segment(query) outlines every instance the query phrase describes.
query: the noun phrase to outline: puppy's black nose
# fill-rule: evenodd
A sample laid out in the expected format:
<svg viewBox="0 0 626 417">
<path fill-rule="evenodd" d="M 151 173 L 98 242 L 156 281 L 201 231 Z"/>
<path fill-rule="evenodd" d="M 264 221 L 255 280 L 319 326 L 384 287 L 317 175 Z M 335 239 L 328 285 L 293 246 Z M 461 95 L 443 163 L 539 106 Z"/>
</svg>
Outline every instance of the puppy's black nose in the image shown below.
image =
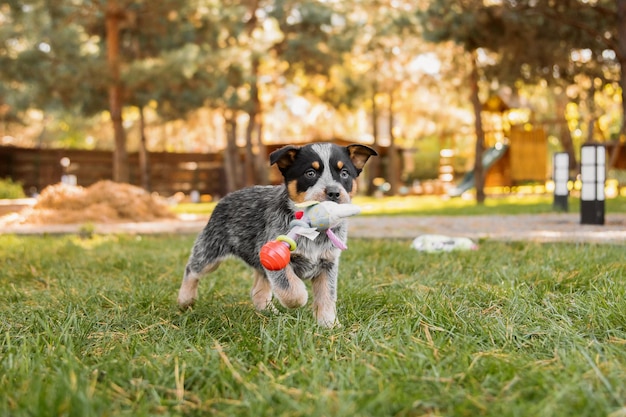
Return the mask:
<svg viewBox="0 0 626 417">
<path fill-rule="evenodd" d="M 329 201 L 338 202 L 340 198 L 340 192 L 338 188 L 336 187 L 328 187 L 326 190 L 326 194 Z"/>
</svg>

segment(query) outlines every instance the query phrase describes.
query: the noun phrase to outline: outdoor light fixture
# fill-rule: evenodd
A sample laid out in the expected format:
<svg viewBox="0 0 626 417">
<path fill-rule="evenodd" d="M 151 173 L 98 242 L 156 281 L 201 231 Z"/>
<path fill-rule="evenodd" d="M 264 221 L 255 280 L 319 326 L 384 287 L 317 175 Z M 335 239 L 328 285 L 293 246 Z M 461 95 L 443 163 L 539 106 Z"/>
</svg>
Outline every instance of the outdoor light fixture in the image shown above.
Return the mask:
<svg viewBox="0 0 626 417">
<path fill-rule="evenodd" d="M 586 144 L 581 147 L 581 180 L 582 184 L 581 191 L 581 224 L 586 224 L 603 225 L 605 222 L 605 195 L 604 193 L 606 173 L 606 154 L 604 145 L 594 144 Z"/>
<path fill-rule="evenodd" d="M 69 174 L 71 162 L 68 157 L 64 157 L 60 159 L 60 164 L 62 168 L 61 183 L 69 185 L 77 186 L 77 179 L 76 175 Z"/>
<path fill-rule="evenodd" d="M 553 209 L 560 211 L 568 211 L 568 200 L 569 192 L 568 188 L 569 174 L 569 155 L 565 152 L 559 152 L 554 154 L 553 159 L 553 170 L 554 192 L 554 196 Z"/>
</svg>

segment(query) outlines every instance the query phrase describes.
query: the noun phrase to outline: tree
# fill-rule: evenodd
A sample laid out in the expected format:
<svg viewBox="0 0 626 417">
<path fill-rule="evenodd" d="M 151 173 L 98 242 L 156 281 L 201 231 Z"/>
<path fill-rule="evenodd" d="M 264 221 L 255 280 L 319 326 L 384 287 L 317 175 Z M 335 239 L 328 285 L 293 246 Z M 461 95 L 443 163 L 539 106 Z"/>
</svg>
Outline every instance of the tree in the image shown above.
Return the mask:
<svg viewBox="0 0 626 417">
<path fill-rule="evenodd" d="M 147 175 L 147 150 L 145 146 L 145 126 L 143 118 L 143 108 L 150 102 L 157 102 L 157 110 L 166 120 L 183 116 L 192 110 L 202 107 L 212 83 L 208 82 L 212 66 L 210 62 L 215 43 L 214 19 L 210 18 L 217 4 L 210 1 L 201 1 L 197 4 L 179 0 L 167 0 L 155 3 L 136 0 L 128 0 L 121 4 L 117 0 L 107 2 L 105 25 L 107 56 L 109 75 L 109 107 L 114 127 L 115 137 L 114 179 L 128 177 L 125 134 L 122 122 L 122 111 L 125 105 L 133 105 L 139 108 L 140 120 L 140 151 L 141 171 Z M 100 22 L 95 21 L 90 29 L 96 33 L 101 31 Z M 147 185 L 150 180 L 146 177 L 142 181 Z"/>
<path fill-rule="evenodd" d="M 304 92 L 310 86 L 297 83 L 301 80 L 329 79 L 333 68 L 340 66 L 351 47 L 350 37 L 341 36 L 341 11 L 329 3 L 288 0 L 275 1 L 227 2 L 222 5 L 220 25 L 223 30 L 223 41 L 225 47 L 220 52 L 220 73 L 225 75 L 218 80 L 208 99 L 211 106 L 222 109 L 225 116 L 228 142 L 226 153 L 228 183 L 234 188 L 239 188 L 252 180 L 252 171 L 256 172 L 260 182 L 264 182 L 265 171 L 260 167 L 266 165 L 264 153 L 258 152 L 263 162 L 253 155 L 253 132 L 257 132 L 256 144 L 260 150 L 264 149 L 261 135 L 263 108 L 259 94 L 262 87 L 260 79 L 266 77 L 276 81 L 279 87 L 284 87 L 288 84 L 299 87 Z M 244 164 L 239 164 L 238 148 L 236 144 L 239 117 L 242 112 L 248 115 Z"/>
<path fill-rule="evenodd" d="M 163 122 L 184 118 L 192 112 L 204 106 L 213 85 L 214 70 L 215 64 L 213 60 L 216 39 L 215 20 L 212 16 L 215 9 L 208 7 L 212 3 L 205 3 L 205 7 L 198 10 L 192 4 L 175 0 L 169 0 L 156 3 L 137 3 L 126 11 L 126 22 L 123 34 L 126 40 L 126 47 L 120 51 L 123 60 L 128 63 L 121 79 L 124 86 L 125 103 L 139 108 L 139 129 L 140 133 L 139 152 L 140 169 L 144 187 L 149 188 L 148 167 L 148 155 L 146 144 L 144 109 L 152 104 Z"/>
<path fill-rule="evenodd" d="M 569 65 L 560 66 L 561 71 L 574 67 L 578 73 L 584 73 L 593 80 L 598 79 L 604 84 L 617 82 L 621 88 L 622 122 L 619 136 L 609 162 L 609 168 L 614 166 L 626 135 L 626 56 L 626 0 L 600 0 L 592 2 L 577 0 L 569 0 L 557 2 L 539 2 L 525 0 L 517 2 L 506 1 L 505 6 L 523 17 L 536 22 L 539 28 L 551 28 L 553 43 L 555 38 L 562 44 L 560 49 L 568 52 L 584 50 L 592 54 L 583 62 L 571 62 L 571 55 Z"/>
<path fill-rule="evenodd" d="M 109 109 L 113 126 L 115 143 L 113 159 L 113 180 L 120 182 L 129 182 L 129 177 L 128 156 L 126 146 L 126 136 L 123 125 L 122 113 L 124 105 L 123 100 L 123 86 L 121 80 L 120 35 L 120 26 L 121 22 L 124 18 L 124 13 L 117 0 L 108 0 L 105 13 L 106 31 L 106 52 L 109 77 L 108 87 Z"/>
<path fill-rule="evenodd" d="M 503 0 L 485 5 L 481 0 L 460 3 L 445 1 L 432 2 L 430 6 L 419 13 L 428 39 L 437 42 L 453 40 L 463 45 L 467 51 L 485 50 L 494 53 L 491 62 L 482 63 L 478 68 L 487 85 L 508 85 L 514 87 L 519 80 L 529 84 L 544 82 L 562 92 L 569 86 L 579 82 L 581 76 L 588 77 L 593 85 L 597 79 L 606 84 L 615 81 L 612 60 L 606 52 L 608 43 L 614 42 L 614 13 L 607 1 L 587 2 L 572 0 L 557 2 L 515 1 Z M 595 59 L 582 61 L 574 59 L 576 51 L 591 51 Z M 480 167 L 482 142 L 477 125 L 476 167 Z M 481 189 L 483 182 L 480 173 L 477 177 L 477 200 L 480 204 L 484 194 Z M 573 156 L 573 147 L 570 135 L 562 135 L 564 146 Z M 589 100 L 593 101 L 593 94 L 581 93 Z M 474 98 L 474 107 L 480 102 Z M 537 44 L 540 48 L 528 47 Z"/>
<path fill-rule="evenodd" d="M 208 18 L 218 5 L 209 1 L 196 4 L 180 0 L 168 0 L 156 3 L 134 0 L 113 0 L 106 2 L 59 2 L 55 3 L 33 0 L 25 4 L 12 2 L 4 14 L 15 23 L 12 30 L 0 34 L 5 51 L 16 50 L 11 46 L 20 43 L 19 53 L 8 52 L 0 55 L 3 62 L 12 71 L 2 72 L 7 83 L 19 83 L 23 91 L 22 107 L 15 110 L 34 108 L 74 111 L 86 115 L 109 110 L 114 134 L 113 180 L 128 181 L 128 162 L 126 146 L 126 134 L 123 123 L 124 108 L 131 104 L 141 108 L 151 101 L 157 102 L 164 118 L 180 117 L 190 110 L 203 106 L 210 84 L 212 66 L 208 64 L 214 44 L 216 30 L 212 20 Z M 18 103 L 17 94 L 9 96 Z M 145 148 L 142 161 L 147 164 Z M 195 6 L 213 6 L 203 13 L 208 8 Z M 140 137 L 145 138 L 143 130 Z"/>
<path fill-rule="evenodd" d="M 423 51 L 423 45 L 416 30 L 417 26 L 414 17 L 415 2 L 407 1 L 366 1 L 352 6 L 352 11 L 348 15 L 348 26 L 354 33 L 354 45 L 351 58 L 345 67 L 346 73 L 340 83 L 334 82 L 341 87 L 332 89 L 326 94 L 336 98 L 332 101 L 338 106 L 365 106 L 371 113 L 371 131 L 375 148 L 380 148 L 381 136 L 388 136 L 389 144 L 385 176 L 390 185 L 390 194 L 398 194 L 401 182 L 401 162 L 399 158 L 397 131 L 397 114 L 403 100 L 414 91 L 415 84 L 410 66 L 411 61 Z M 374 192 L 374 179 L 383 176 L 380 158 L 375 158 L 368 166 L 369 194 Z M 386 132 L 380 132 L 379 124 L 384 116 L 385 120 Z"/>
<path fill-rule="evenodd" d="M 4 84 L 12 87 L 3 98 L 15 114 L 31 108 L 38 108 L 45 112 L 59 112 L 64 109 L 83 115 L 93 115 L 106 106 L 105 89 L 106 70 L 103 69 L 103 61 L 96 48 L 91 48 L 91 43 L 83 27 L 73 22 L 73 16 L 67 9 L 56 3 L 52 4 L 39 0 L 34 0 L 27 2 L 10 1 L 2 8 L 2 15 L 7 24 L 3 24 L 0 34 L 0 62 L 2 69 L 0 75 Z"/>
<path fill-rule="evenodd" d="M 469 57 L 472 69 L 468 80 L 470 92 L 470 100 L 474 109 L 476 141 L 474 170 L 475 174 L 476 200 L 478 204 L 483 204 L 485 199 L 484 188 L 484 174 L 482 164 L 482 160 L 484 145 L 484 133 L 482 127 L 481 114 L 482 108 L 479 85 L 481 68 L 477 60 L 479 49 L 484 48 L 496 51 L 506 42 L 504 36 L 506 29 L 501 16 L 494 7 L 485 7 L 482 0 L 469 0 L 462 3 L 446 0 L 429 3 L 428 7 L 420 9 L 417 14 L 422 23 L 424 38 L 434 42 L 445 42 L 451 40 L 463 46 Z"/>
</svg>

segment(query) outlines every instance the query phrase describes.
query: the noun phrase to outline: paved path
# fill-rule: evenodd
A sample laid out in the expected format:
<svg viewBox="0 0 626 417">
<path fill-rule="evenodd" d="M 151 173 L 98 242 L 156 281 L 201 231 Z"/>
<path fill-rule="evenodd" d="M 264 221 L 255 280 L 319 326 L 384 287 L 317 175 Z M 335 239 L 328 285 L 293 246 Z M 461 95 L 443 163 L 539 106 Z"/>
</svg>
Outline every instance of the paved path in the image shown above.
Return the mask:
<svg viewBox="0 0 626 417">
<path fill-rule="evenodd" d="M 579 213 L 562 213 L 560 214 L 512 215 L 502 216 L 439 216 L 417 217 L 356 217 L 350 220 L 351 236 L 366 237 L 414 238 L 421 234 L 440 234 L 457 237 L 466 237 L 477 239 L 485 238 L 510 241 L 525 240 L 546 242 L 555 241 L 590 242 L 626 243 L 626 213 L 605 215 L 605 225 L 581 225 Z"/>
<path fill-rule="evenodd" d="M 556 213 L 552 214 L 493 216 L 357 216 L 349 220 L 351 237 L 378 238 L 412 239 L 422 234 L 440 234 L 457 237 L 482 238 L 513 241 L 518 240 L 527 240 L 544 242 L 559 241 L 617 243 L 626 244 L 626 213 L 606 214 L 606 225 L 581 225 L 579 213 Z M 205 226 L 206 218 L 192 218 L 177 220 L 167 220 L 155 222 L 100 224 L 95 225 L 95 233 L 130 233 L 143 234 L 166 233 L 183 233 L 196 234 Z M 31 234 L 39 234 L 76 233 L 81 229 L 81 225 L 21 225 L 17 226 L 0 226 L 0 233 Z"/>
</svg>

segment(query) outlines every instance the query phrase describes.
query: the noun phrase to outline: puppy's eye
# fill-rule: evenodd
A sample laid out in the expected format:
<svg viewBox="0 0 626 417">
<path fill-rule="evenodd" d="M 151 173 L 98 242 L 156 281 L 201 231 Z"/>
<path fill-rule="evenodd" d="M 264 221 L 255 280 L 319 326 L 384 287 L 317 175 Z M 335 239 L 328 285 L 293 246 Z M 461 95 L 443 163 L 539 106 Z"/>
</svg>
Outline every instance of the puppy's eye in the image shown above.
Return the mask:
<svg viewBox="0 0 626 417">
<path fill-rule="evenodd" d="M 317 171 L 314 169 L 308 169 L 304 174 L 306 178 L 313 179 L 317 177 Z"/>
<path fill-rule="evenodd" d="M 347 169 L 342 169 L 340 172 L 340 178 L 343 179 L 348 179 L 350 176 L 350 174 Z"/>
</svg>

